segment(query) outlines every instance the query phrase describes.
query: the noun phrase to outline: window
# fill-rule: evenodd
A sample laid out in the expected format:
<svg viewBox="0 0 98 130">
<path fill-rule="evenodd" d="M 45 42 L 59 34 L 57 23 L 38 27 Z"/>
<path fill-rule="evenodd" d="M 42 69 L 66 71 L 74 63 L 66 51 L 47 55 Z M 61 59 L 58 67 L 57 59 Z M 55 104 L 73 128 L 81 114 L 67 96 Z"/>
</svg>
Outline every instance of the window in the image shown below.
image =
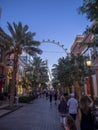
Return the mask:
<svg viewBox="0 0 98 130">
<path fill-rule="evenodd" d="M 2 62 L 2 48 L 0 46 L 0 62 Z"/>
</svg>

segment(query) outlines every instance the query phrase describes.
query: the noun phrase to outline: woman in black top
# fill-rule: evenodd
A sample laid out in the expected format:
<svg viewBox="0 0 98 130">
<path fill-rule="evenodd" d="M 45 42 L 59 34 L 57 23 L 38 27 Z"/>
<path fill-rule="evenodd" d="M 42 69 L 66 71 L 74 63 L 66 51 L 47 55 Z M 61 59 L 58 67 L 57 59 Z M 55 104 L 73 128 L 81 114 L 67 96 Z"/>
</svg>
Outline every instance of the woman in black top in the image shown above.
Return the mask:
<svg viewBox="0 0 98 130">
<path fill-rule="evenodd" d="M 91 107 L 93 107 L 93 102 L 91 98 L 90 97 L 87 98 L 87 96 L 83 96 L 80 101 L 80 108 L 78 110 L 78 128 L 79 130 L 79 126 L 81 130 L 94 130 L 93 125 L 93 121 L 91 113 Z M 92 103 L 88 104 L 88 98 L 89 98 L 89 99 L 91 102 Z"/>
</svg>

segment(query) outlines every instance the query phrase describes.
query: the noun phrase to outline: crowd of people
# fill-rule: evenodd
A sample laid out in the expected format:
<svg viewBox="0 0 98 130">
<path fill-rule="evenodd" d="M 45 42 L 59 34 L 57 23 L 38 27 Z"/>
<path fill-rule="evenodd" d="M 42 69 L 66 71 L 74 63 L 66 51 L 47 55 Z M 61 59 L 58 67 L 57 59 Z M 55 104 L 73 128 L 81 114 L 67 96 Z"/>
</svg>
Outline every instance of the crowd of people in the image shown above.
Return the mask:
<svg viewBox="0 0 98 130">
<path fill-rule="evenodd" d="M 95 130 L 94 127 L 92 116 L 92 109 L 94 105 L 94 103 L 92 99 L 88 96 L 86 95 L 82 96 L 80 100 L 77 100 L 74 93 L 72 93 L 66 97 L 67 96 L 63 94 L 59 94 L 57 91 L 47 91 L 45 92 L 46 96 L 46 100 L 49 100 L 51 106 L 52 104 L 53 99 L 56 106 L 57 105 L 58 111 L 60 116 L 60 120 L 61 126 L 63 126 L 65 130 Z M 59 100 L 58 104 L 57 104 L 58 98 Z"/>
<path fill-rule="evenodd" d="M 82 96 L 80 100 L 79 101 L 75 98 L 75 94 L 73 92 L 72 94 L 71 92 L 70 97 L 67 101 L 66 99 L 67 98 L 62 95 L 60 101 L 59 105 L 58 106 L 58 110 L 60 114 L 60 119 L 61 125 L 63 125 L 65 129 L 66 130 L 95 130 L 94 121 L 92 117 L 92 110 L 94 107 L 94 103 L 92 99 L 88 96 L 86 95 Z M 97 124 L 97 128 L 98 130 L 98 126 Z"/>
</svg>

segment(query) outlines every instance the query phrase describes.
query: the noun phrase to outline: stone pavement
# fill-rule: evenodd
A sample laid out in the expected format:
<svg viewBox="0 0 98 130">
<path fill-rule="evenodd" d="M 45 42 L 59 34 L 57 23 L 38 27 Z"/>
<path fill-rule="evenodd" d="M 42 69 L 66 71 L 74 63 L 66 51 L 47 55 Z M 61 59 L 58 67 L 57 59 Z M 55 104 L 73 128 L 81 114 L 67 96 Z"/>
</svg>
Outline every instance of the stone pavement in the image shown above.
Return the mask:
<svg viewBox="0 0 98 130">
<path fill-rule="evenodd" d="M 17 104 L 16 107 L 12 110 L 8 109 L 10 110 L 6 109 L 3 108 L 9 106 L 9 101 L 7 100 L 2 100 L 4 101 L 0 101 L 0 118 L 13 112 L 14 111 L 15 111 L 21 107 L 27 104 L 19 103 L 18 102 L 18 106 Z"/>
<path fill-rule="evenodd" d="M 63 129 L 60 124 L 59 118 L 59 114 L 57 108 L 57 107 L 53 102 L 52 106 L 50 106 L 49 101 L 44 98 L 41 98 L 34 100 L 33 103 L 25 105 L 19 109 L 1 118 L 0 119 L 0 130 L 63 130 Z"/>
<path fill-rule="evenodd" d="M 1 117 L 10 112 L 12 111 L 3 109 L 1 108 L 8 106 L 8 101 L 6 100 L 2 101 L 1 99 L 0 102 L 0 117 Z"/>
</svg>

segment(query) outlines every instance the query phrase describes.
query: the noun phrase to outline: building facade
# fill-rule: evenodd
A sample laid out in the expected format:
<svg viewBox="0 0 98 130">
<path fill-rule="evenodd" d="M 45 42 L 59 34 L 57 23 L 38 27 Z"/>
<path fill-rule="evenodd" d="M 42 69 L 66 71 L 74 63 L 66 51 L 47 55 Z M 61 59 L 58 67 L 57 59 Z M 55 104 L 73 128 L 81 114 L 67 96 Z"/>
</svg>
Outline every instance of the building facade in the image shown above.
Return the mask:
<svg viewBox="0 0 98 130">
<path fill-rule="evenodd" d="M 0 26 L 0 92 L 3 92 L 7 90 L 7 73 L 8 69 L 7 62 L 8 56 L 6 55 L 7 51 L 7 46 L 9 42 L 10 38 L 3 30 Z"/>
<path fill-rule="evenodd" d="M 94 37 L 94 34 L 90 33 L 92 32 L 88 32 L 83 35 L 77 35 L 71 48 L 71 53 L 72 53 L 76 56 L 79 54 L 89 57 L 87 58 L 92 61 L 92 64 L 91 69 L 94 70 L 95 73 L 91 75 L 92 80 L 93 94 L 95 98 L 98 97 L 98 56 L 96 55 L 97 51 L 98 50 L 96 46 L 89 47 L 89 44 L 93 41 Z M 86 83 L 85 81 L 84 88 L 85 94 L 91 95 L 90 90 L 90 77 L 88 76 L 89 77 L 85 77 Z M 90 27 L 93 28 L 94 24 Z M 85 43 L 87 44 L 84 44 Z"/>
</svg>

